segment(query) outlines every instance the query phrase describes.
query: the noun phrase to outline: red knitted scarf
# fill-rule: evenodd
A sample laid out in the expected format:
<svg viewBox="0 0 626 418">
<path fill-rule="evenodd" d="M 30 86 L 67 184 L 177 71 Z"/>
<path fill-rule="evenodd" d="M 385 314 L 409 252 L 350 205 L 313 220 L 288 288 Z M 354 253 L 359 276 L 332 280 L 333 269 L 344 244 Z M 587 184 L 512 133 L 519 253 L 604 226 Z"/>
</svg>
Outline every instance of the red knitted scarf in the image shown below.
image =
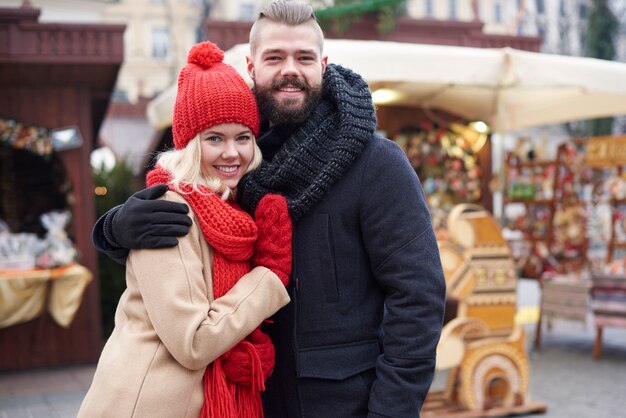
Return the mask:
<svg viewBox="0 0 626 418">
<path fill-rule="evenodd" d="M 249 336 L 209 365 L 204 374 L 205 398 L 201 418 L 257 418 L 263 416 L 260 392 L 265 389 L 264 384 L 265 377 L 269 375 L 274 365 L 274 348 L 269 338 L 258 329 Z M 250 261 L 257 236 L 257 228 L 252 218 L 235 203 L 224 201 L 208 189 L 200 185 L 201 193 L 186 185 L 181 185 L 182 196 L 190 205 L 198 219 L 205 238 L 214 251 L 213 272 L 213 286 L 214 298 L 219 298 L 228 292 L 240 278 L 251 270 Z M 147 174 L 146 182 L 148 186 L 159 184 L 169 184 L 172 176 L 164 169 L 158 165 Z"/>
</svg>

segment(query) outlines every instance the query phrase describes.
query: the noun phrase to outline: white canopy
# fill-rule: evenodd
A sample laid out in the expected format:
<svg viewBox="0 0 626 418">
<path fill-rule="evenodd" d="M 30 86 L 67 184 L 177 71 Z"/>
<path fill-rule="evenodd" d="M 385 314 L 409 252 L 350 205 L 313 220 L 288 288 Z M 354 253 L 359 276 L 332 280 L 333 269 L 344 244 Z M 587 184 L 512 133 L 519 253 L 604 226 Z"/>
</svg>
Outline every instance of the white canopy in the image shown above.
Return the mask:
<svg viewBox="0 0 626 418">
<path fill-rule="evenodd" d="M 398 91 L 399 95 L 393 103 L 435 109 L 441 109 L 469 120 L 482 120 L 488 123 L 495 132 L 507 132 L 530 127 L 569 121 L 626 114 L 626 64 L 601 60 L 521 51 L 509 48 L 489 49 L 375 41 L 345 40 L 326 40 L 324 52 L 332 62 L 351 68 L 365 78 L 373 90 L 384 87 Z M 177 87 L 173 86 L 149 103 L 148 114 L 151 123 L 158 128 L 169 126 Z M 245 61 L 249 48 L 247 44 L 239 44 L 225 53 L 225 62 L 235 67 L 250 84 Z"/>
</svg>

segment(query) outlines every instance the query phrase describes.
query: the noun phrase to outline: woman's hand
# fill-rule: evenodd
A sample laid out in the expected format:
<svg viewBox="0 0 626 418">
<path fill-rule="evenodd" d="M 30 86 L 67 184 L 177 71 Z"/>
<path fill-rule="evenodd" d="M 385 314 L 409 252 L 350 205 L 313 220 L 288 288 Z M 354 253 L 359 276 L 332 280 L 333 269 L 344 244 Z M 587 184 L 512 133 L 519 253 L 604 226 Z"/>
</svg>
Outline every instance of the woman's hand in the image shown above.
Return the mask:
<svg viewBox="0 0 626 418">
<path fill-rule="evenodd" d="M 255 266 L 265 266 L 274 272 L 286 286 L 288 284 L 290 275 L 292 270 L 292 222 L 288 212 L 287 202 L 284 196 L 274 194 L 267 194 L 260 201 L 255 212 L 255 220 L 258 230 L 258 238 L 255 244 L 255 253 L 252 260 Z"/>
</svg>

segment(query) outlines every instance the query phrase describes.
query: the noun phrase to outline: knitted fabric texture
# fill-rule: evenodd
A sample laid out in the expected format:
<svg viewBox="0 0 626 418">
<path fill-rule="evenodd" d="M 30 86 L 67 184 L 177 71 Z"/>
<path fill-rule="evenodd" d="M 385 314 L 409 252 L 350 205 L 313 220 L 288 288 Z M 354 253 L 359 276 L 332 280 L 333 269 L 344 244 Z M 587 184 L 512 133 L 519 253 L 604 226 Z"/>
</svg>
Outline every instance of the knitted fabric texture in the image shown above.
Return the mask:
<svg viewBox="0 0 626 418">
<path fill-rule="evenodd" d="M 248 370 L 260 370 L 254 363 L 258 357 L 260 364 L 263 380 L 267 380 L 272 373 L 275 360 L 275 350 L 269 336 L 257 328 L 248 336 L 247 341 L 250 344 L 239 344 L 229 351 L 223 362 L 223 369 L 227 377 L 234 382 L 245 385 L 252 385 L 257 376 L 250 374 Z M 250 350 L 255 349 L 258 356 L 251 355 Z"/>
<path fill-rule="evenodd" d="M 367 83 L 357 74 L 346 68 L 329 63 L 323 76 L 322 97 L 318 106 L 312 114 L 285 143 L 270 162 L 264 161 L 261 167 L 243 177 L 238 186 L 238 201 L 248 213 L 254 213 L 262 197 L 268 193 L 279 193 L 286 196 L 290 215 L 295 222 L 328 193 L 333 184 L 347 171 L 374 135 L 376 124 L 375 111 Z"/>
<path fill-rule="evenodd" d="M 238 123 L 248 127 L 257 137 L 259 132 L 259 116 L 255 98 L 251 90 L 243 79 L 233 67 L 222 62 L 225 54 L 214 44 L 208 41 L 197 44 L 190 50 L 187 63 L 180 73 L 178 80 L 178 89 L 174 107 L 172 125 L 174 145 L 176 149 L 181 149 L 200 132 L 212 126 L 225 123 Z"/>
<path fill-rule="evenodd" d="M 236 417 L 255 418 L 263 417 L 260 393 L 264 388 L 264 382 L 273 369 L 275 360 L 273 344 L 269 338 L 258 329 L 249 336 L 209 365 L 204 374 L 205 400 L 201 417 L 210 418 Z M 182 185 L 181 195 L 190 205 L 197 217 L 205 239 L 213 249 L 213 292 L 216 299 L 228 292 L 240 278 L 251 270 L 250 262 L 257 237 L 257 228 L 253 219 L 233 202 L 225 202 L 209 190 L 201 186 L 202 194 L 188 185 Z M 171 175 L 164 169 L 157 165 L 147 176 L 146 182 L 148 186 L 170 183 Z M 228 364 L 227 369 L 222 366 Z M 263 334 L 266 338 L 258 335 Z"/>
<path fill-rule="evenodd" d="M 285 197 L 274 194 L 268 194 L 262 198 L 257 207 L 255 214 L 255 220 L 258 230 L 258 238 L 255 245 L 255 249 L 253 259 L 253 264 L 267 267 L 277 274 L 285 286 L 287 286 L 292 267 L 292 223 L 288 211 L 288 207 Z"/>
</svg>

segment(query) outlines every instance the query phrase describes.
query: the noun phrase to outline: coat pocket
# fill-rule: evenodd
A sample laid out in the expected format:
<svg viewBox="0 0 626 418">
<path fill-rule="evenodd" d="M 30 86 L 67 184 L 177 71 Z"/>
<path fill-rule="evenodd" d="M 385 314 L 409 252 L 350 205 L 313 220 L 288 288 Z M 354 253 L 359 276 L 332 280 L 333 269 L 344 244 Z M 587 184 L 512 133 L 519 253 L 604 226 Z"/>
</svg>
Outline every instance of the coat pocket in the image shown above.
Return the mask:
<svg viewBox="0 0 626 418">
<path fill-rule="evenodd" d="M 381 352 L 378 340 L 368 340 L 348 344 L 318 347 L 298 350 L 298 373 L 299 377 L 319 378 L 335 380 L 341 380 L 356 374 L 375 367 L 377 359 Z"/>
<path fill-rule="evenodd" d="M 338 292 L 336 270 L 335 255 L 333 241 L 332 228 L 329 215 L 323 213 L 315 215 L 317 249 L 319 266 L 325 298 L 327 302 L 338 302 Z"/>
</svg>

